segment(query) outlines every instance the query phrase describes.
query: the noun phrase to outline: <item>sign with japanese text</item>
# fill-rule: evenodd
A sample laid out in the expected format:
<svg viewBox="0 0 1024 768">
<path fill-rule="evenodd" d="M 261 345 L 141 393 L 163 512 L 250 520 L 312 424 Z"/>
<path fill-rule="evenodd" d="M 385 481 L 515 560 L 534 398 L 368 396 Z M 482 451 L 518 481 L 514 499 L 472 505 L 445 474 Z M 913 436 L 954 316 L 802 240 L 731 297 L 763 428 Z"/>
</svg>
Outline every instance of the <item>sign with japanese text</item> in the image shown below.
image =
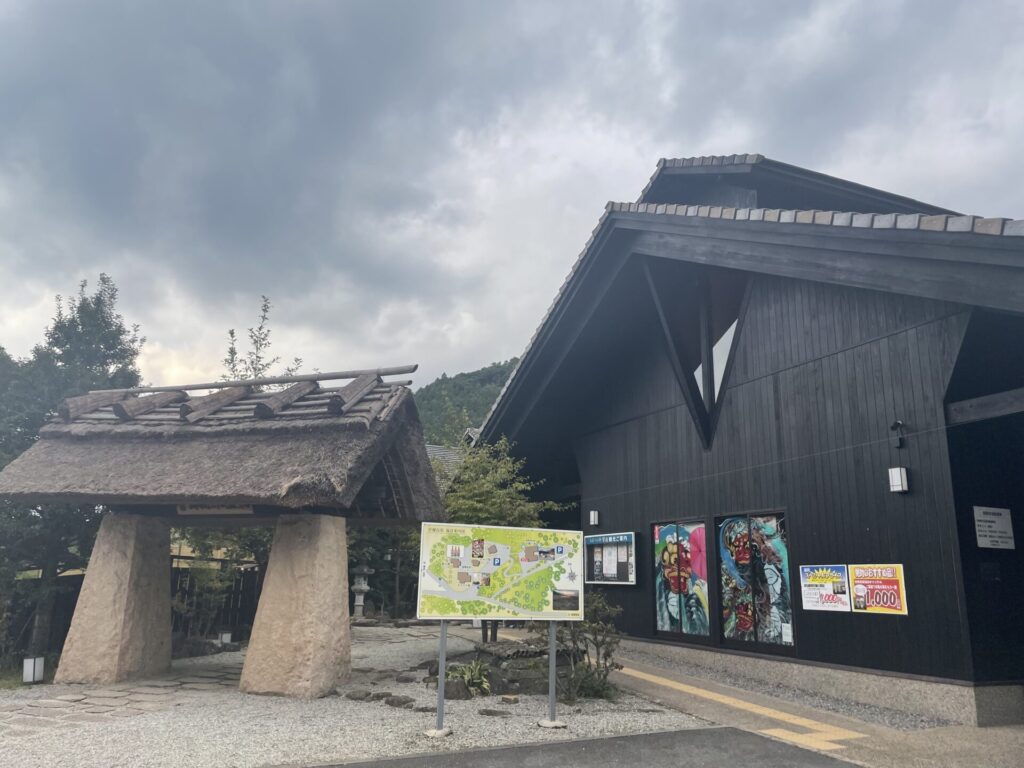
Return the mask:
<svg viewBox="0 0 1024 768">
<path fill-rule="evenodd" d="M 869 613 L 903 615 L 908 615 L 903 568 L 902 564 L 848 564 L 850 591 L 852 595 L 854 613 Z"/>
<path fill-rule="evenodd" d="M 1015 546 L 1012 524 L 1011 511 L 1008 509 L 974 506 L 975 527 L 978 547 L 983 548 L 1013 550 Z"/>
<path fill-rule="evenodd" d="M 851 611 L 851 601 L 848 582 L 848 570 L 846 565 L 801 565 L 800 570 L 800 581 L 803 610 L 846 612 Z"/>
</svg>

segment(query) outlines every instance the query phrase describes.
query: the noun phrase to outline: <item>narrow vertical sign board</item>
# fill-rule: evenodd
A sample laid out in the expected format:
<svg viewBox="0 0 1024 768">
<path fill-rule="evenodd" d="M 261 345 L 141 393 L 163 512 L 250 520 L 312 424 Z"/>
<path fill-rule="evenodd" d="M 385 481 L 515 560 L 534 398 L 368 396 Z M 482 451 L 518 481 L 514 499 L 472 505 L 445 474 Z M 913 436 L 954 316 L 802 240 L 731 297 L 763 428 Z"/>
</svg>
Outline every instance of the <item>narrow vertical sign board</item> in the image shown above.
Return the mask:
<svg viewBox="0 0 1024 768">
<path fill-rule="evenodd" d="M 976 506 L 973 508 L 977 541 L 978 548 L 1013 550 L 1015 546 L 1011 513 L 1009 509 Z"/>
</svg>

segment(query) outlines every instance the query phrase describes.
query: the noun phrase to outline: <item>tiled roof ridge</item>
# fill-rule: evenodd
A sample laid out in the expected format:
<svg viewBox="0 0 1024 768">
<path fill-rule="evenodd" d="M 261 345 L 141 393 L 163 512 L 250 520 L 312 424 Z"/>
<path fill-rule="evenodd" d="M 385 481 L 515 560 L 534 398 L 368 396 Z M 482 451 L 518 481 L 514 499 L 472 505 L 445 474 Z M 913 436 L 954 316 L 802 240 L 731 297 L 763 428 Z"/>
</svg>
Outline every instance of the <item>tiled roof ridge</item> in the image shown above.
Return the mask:
<svg viewBox="0 0 1024 768">
<path fill-rule="evenodd" d="M 1024 220 L 1016 220 L 975 216 L 879 213 L 837 212 L 833 211 L 732 208 L 724 206 L 613 202 L 609 201 L 585 245 L 574 262 L 516 364 L 480 426 L 481 432 L 486 428 L 533 348 L 542 330 L 546 325 L 581 266 L 608 217 L 614 212 L 624 212 L 753 221 L 823 225 L 839 227 L 950 232 L 1008 236 L 1024 236 Z"/>
<path fill-rule="evenodd" d="M 972 215 L 872 213 L 762 208 L 737 208 L 724 206 L 625 202 L 609 202 L 606 211 L 652 214 L 744 221 L 807 224 L 856 228 L 910 230 L 934 232 L 949 232 L 1009 236 L 1024 236 L 1024 219 L 990 218 Z"/>
<path fill-rule="evenodd" d="M 680 167 L 698 167 L 743 165 L 760 163 L 766 159 L 764 155 L 759 154 L 741 153 L 742 154 L 724 155 L 696 156 L 681 158 L 660 158 L 657 163 L 655 169 L 640 194 L 641 199 L 647 194 L 663 169 L 667 167 L 671 168 Z"/>
</svg>

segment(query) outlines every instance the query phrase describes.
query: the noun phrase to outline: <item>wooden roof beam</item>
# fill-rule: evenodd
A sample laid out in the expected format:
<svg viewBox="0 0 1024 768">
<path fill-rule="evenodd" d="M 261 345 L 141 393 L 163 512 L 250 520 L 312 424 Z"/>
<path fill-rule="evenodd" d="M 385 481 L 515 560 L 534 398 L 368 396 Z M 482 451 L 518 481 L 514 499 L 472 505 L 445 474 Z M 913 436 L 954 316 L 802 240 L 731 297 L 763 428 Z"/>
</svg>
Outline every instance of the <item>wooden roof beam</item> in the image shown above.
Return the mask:
<svg viewBox="0 0 1024 768">
<path fill-rule="evenodd" d="M 182 404 L 180 410 L 180 419 L 193 424 L 214 413 L 221 408 L 245 397 L 251 393 L 251 387 L 244 386 L 226 388 L 209 395 L 191 399 Z"/>
<path fill-rule="evenodd" d="M 343 388 L 330 398 L 327 406 L 329 412 L 336 415 L 346 413 L 381 382 L 380 376 L 369 373 L 359 377 Z"/>
<path fill-rule="evenodd" d="M 98 392 L 91 392 L 85 395 L 67 398 L 58 407 L 58 414 L 66 421 L 72 421 L 80 416 L 98 409 L 121 401 L 129 397 L 128 391 L 123 390 L 118 391 Z"/>
<path fill-rule="evenodd" d="M 255 405 L 254 412 L 256 417 L 264 419 L 273 417 L 293 403 L 308 394 L 316 392 L 320 386 L 314 381 L 296 382 L 286 389 L 262 400 Z"/>
<path fill-rule="evenodd" d="M 418 364 L 401 366 L 308 374 L 301 374 L 244 380 L 207 382 L 173 386 L 138 387 L 129 389 L 111 390 L 96 390 L 89 394 L 128 393 L 146 393 L 176 391 L 186 391 L 220 389 L 234 387 L 258 387 L 267 385 L 290 384 L 306 381 L 324 381 L 350 379 L 356 379 L 366 375 L 373 375 L 379 377 L 414 373 L 418 368 Z"/>
<path fill-rule="evenodd" d="M 947 423 L 950 426 L 1024 413 L 1024 387 L 951 403 L 946 405 Z"/>
<path fill-rule="evenodd" d="M 165 406 L 181 402 L 189 398 L 183 390 L 158 393 L 141 398 L 131 397 L 114 403 L 112 409 L 116 416 L 124 421 L 130 421 L 138 416 L 146 414 Z"/>
</svg>

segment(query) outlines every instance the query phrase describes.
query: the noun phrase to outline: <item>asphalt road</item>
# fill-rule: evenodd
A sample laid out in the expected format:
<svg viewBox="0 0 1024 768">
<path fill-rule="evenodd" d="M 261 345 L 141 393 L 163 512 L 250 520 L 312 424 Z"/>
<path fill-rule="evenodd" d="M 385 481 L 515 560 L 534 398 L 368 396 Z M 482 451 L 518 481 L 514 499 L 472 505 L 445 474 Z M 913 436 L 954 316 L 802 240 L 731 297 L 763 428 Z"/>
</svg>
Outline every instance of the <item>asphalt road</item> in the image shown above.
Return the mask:
<svg viewBox="0 0 1024 768">
<path fill-rule="evenodd" d="M 620 768 L 624 766 L 670 766 L 674 768 L 717 768 L 730 765 L 755 765 L 759 768 L 834 768 L 850 764 L 752 733 L 731 728 L 705 728 L 678 731 L 478 750 L 447 752 L 385 760 L 344 764 L 346 768 L 376 766 L 383 768 L 476 768 L 480 766 L 526 768 L 567 768 L 572 765 L 590 768 Z"/>
</svg>

